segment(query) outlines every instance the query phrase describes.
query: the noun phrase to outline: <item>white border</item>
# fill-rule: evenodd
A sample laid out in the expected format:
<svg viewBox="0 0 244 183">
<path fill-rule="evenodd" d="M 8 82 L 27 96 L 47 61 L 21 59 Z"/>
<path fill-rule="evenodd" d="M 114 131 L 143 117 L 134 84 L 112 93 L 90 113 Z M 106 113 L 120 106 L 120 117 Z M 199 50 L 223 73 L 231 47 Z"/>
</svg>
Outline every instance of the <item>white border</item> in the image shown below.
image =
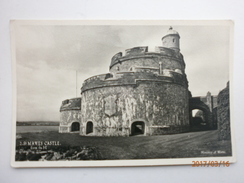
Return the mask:
<svg viewBox="0 0 244 183">
<path fill-rule="evenodd" d="M 16 20 L 12 20 L 10 25 L 11 37 L 12 68 L 12 74 L 13 78 L 12 82 L 13 94 L 13 112 L 12 139 L 12 147 L 11 166 L 15 168 L 40 167 L 106 167 L 141 166 L 148 166 L 171 165 L 181 165 L 192 164 L 192 161 L 228 161 L 232 163 L 236 162 L 236 151 L 234 130 L 233 107 L 233 45 L 234 35 L 233 37 L 234 29 L 234 25 L 233 21 L 229 20 L 162 20 Z M 185 158 L 163 159 L 156 159 L 134 160 L 117 160 L 75 161 L 47 161 L 42 162 L 38 161 L 34 162 L 27 161 L 21 162 L 16 162 L 15 159 L 16 133 L 16 66 L 15 39 L 15 26 L 22 25 L 170 25 L 203 25 L 207 26 L 216 25 L 223 25 L 230 26 L 230 56 L 229 60 L 230 78 L 230 97 L 231 123 L 231 133 L 232 157 L 215 157 L 193 158 Z"/>
</svg>

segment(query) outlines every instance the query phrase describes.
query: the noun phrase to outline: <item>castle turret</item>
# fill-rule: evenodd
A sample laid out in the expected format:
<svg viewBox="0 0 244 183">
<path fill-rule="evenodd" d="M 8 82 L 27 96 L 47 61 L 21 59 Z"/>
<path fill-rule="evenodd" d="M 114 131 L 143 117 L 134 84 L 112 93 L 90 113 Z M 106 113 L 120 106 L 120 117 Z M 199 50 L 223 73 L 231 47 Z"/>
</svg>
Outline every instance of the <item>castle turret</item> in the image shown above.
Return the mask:
<svg viewBox="0 0 244 183">
<path fill-rule="evenodd" d="M 162 39 L 162 43 L 163 47 L 164 47 L 176 50 L 176 51 L 180 51 L 180 45 L 179 43 L 180 37 L 178 32 L 172 29 L 174 28 L 170 27 L 167 33 Z"/>
</svg>

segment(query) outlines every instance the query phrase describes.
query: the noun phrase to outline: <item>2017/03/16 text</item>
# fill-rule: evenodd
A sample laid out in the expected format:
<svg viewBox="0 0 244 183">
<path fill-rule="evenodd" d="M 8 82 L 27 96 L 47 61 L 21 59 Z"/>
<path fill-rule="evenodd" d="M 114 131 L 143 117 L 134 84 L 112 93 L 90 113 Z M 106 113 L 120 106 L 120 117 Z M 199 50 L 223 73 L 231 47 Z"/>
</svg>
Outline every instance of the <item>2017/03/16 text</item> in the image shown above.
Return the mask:
<svg viewBox="0 0 244 183">
<path fill-rule="evenodd" d="M 228 161 L 192 161 L 193 165 L 192 163 L 192 167 L 218 167 L 222 166 L 224 167 L 228 167 L 230 166 L 230 162 Z"/>
</svg>

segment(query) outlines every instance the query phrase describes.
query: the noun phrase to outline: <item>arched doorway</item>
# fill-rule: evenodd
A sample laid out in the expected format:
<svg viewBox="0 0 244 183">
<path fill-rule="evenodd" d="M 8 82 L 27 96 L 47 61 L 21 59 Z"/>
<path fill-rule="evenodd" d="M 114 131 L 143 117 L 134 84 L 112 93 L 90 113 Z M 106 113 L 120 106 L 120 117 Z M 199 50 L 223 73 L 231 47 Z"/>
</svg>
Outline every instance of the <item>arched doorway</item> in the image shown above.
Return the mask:
<svg viewBox="0 0 244 183">
<path fill-rule="evenodd" d="M 192 125 L 197 126 L 206 126 L 207 124 L 206 119 L 206 115 L 202 110 L 198 109 L 193 109 L 192 112 Z"/>
<path fill-rule="evenodd" d="M 212 114 L 208 108 L 209 107 L 203 106 L 195 106 L 195 107 L 190 109 L 190 114 L 193 114 L 190 117 L 190 122 L 192 131 L 199 131 L 208 130 L 212 129 L 212 122 L 213 124 Z"/>
<path fill-rule="evenodd" d="M 142 121 L 136 121 L 132 123 L 131 126 L 131 135 L 143 135 L 145 132 L 145 123 Z"/>
<path fill-rule="evenodd" d="M 189 109 L 190 119 L 191 131 L 200 131 L 213 129 L 213 118 L 212 113 L 209 108 L 205 103 L 200 100 L 202 99 L 195 97 L 197 98 L 191 98 L 190 101 Z"/>
<path fill-rule="evenodd" d="M 88 123 L 87 121 L 86 130 L 86 134 L 89 134 L 93 132 L 93 124 L 90 120 Z"/>
<path fill-rule="evenodd" d="M 73 122 L 71 126 L 71 132 L 79 131 L 80 129 L 80 123 L 78 122 Z"/>
</svg>

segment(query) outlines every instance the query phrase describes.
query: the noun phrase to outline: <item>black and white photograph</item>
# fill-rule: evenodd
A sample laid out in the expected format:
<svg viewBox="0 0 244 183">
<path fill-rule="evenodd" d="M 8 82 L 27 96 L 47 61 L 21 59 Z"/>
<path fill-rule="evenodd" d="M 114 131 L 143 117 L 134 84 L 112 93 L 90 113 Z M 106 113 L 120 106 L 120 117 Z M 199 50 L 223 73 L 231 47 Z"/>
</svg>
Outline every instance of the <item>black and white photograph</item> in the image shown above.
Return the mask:
<svg viewBox="0 0 244 183">
<path fill-rule="evenodd" d="M 227 166 L 236 161 L 232 111 L 232 89 L 233 41 L 234 23 L 229 20 L 190 21 L 136 20 L 131 21 L 121 20 L 90 20 L 78 21 L 64 20 L 60 21 L 42 20 L 11 20 L 11 39 L 14 98 L 12 157 L 11 166 L 16 167 L 65 167 L 144 166 L 194 164 L 194 162 L 206 162 L 209 166 L 213 162 Z"/>
</svg>

